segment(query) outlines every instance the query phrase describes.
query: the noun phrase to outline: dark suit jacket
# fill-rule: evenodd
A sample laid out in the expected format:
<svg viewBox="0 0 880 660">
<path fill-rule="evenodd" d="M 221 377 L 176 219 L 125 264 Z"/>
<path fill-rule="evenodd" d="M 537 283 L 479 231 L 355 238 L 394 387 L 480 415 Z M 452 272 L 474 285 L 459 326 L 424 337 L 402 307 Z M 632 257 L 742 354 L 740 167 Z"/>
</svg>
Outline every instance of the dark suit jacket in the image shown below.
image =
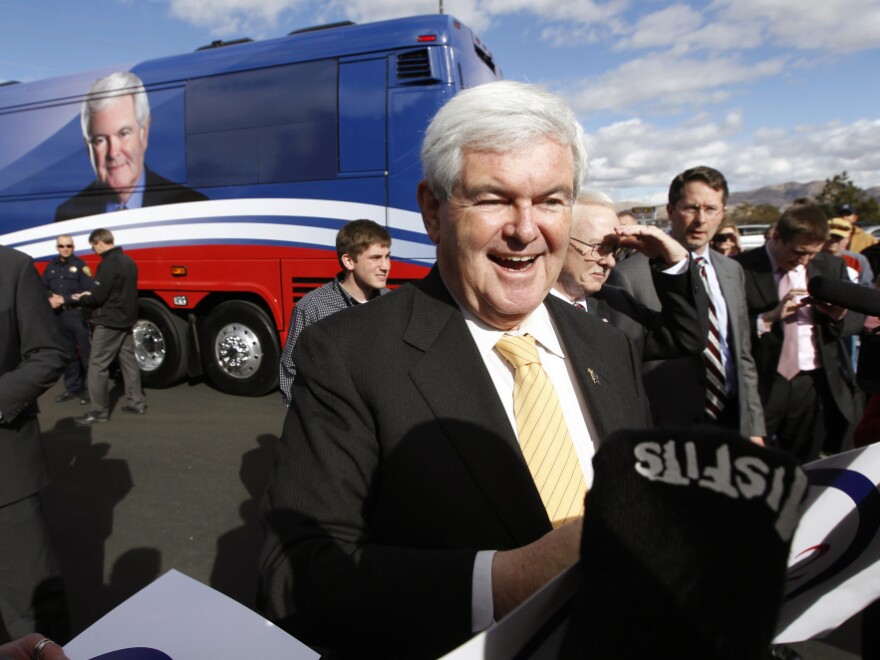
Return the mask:
<svg viewBox="0 0 880 660">
<path fill-rule="evenodd" d="M 116 200 L 116 195 L 96 180 L 75 196 L 59 205 L 56 211 L 55 222 L 104 213 L 108 202 Z M 165 178 L 146 168 L 145 187 L 143 198 L 143 207 L 155 206 L 194 201 L 203 201 L 208 198 L 199 192 Z"/>
<path fill-rule="evenodd" d="M 721 290 L 727 305 L 729 321 L 729 335 L 736 372 L 739 409 L 740 433 L 745 436 L 764 436 L 766 432 L 762 407 L 758 389 L 758 378 L 751 352 L 750 329 L 748 322 L 742 269 L 732 260 L 710 249 L 708 253 L 717 274 Z M 646 363 L 644 372 L 645 386 L 651 402 L 652 415 L 656 424 L 687 426 L 704 421 L 704 404 L 706 396 L 705 365 L 701 354 L 687 357 Z M 623 287 L 639 301 L 652 309 L 659 310 L 662 305 L 655 289 L 648 260 L 644 255 L 638 254 L 626 259 L 615 268 Z M 700 278 L 694 279 L 695 297 L 701 320 L 708 328 L 708 301 L 707 294 Z"/>
<path fill-rule="evenodd" d="M 0 245 L 0 415 L 0 507 L 37 493 L 47 483 L 47 470 L 37 418 L 37 398 L 57 381 L 68 361 L 59 333 L 57 320 L 48 302 L 45 289 L 30 257 L 20 252 Z"/>
<path fill-rule="evenodd" d="M 683 273 L 676 275 L 666 275 L 652 268 L 655 289 L 662 304 L 662 311 L 656 311 L 639 302 L 627 291 L 618 284 L 619 280 L 612 271 L 606 284 L 589 298 L 595 305 L 595 312 L 629 337 L 644 361 L 699 355 L 705 347 L 708 329 L 707 324 L 703 322 L 697 309 L 694 282 L 695 272 L 690 268 Z"/>
<path fill-rule="evenodd" d="M 478 550 L 515 548 L 530 543 L 552 529 L 508 418 L 462 316 L 435 270 L 424 281 L 329 317 L 305 329 L 296 345 L 297 377 L 265 503 L 268 539 L 262 556 L 259 607 L 273 620 L 305 642 L 362 657 L 437 657 L 470 637 L 473 560 Z M 622 333 L 551 295 L 545 300 L 603 439 L 615 429 L 648 427 L 649 417 L 634 349 Z"/>
<path fill-rule="evenodd" d="M 783 323 L 775 323 L 770 330 L 759 338 L 757 334 L 757 316 L 779 305 L 778 288 L 765 247 L 759 247 L 736 256 L 745 271 L 747 304 L 752 334 L 752 347 L 758 371 L 761 396 L 767 402 L 776 372 L 784 338 Z M 858 333 L 864 323 L 864 316 L 853 312 L 847 313 L 842 324 L 836 326 L 826 314 L 813 310 L 813 320 L 816 330 L 815 337 L 828 385 L 836 407 L 846 420 L 852 423 L 857 422 L 857 408 L 854 393 L 856 388 L 850 355 L 841 339 Z M 807 279 L 821 275 L 848 281 L 845 262 L 838 257 L 820 252 L 807 264 Z"/>
</svg>

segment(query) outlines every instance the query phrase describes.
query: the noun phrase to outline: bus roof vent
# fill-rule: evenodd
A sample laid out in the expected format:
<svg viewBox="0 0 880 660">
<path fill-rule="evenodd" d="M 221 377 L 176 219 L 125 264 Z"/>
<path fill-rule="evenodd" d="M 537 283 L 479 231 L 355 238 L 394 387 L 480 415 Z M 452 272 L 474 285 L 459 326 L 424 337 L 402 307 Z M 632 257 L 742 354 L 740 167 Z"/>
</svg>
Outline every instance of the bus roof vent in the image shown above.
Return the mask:
<svg viewBox="0 0 880 660">
<path fill-rule="evenodd" d="M 229 40 L 231 41 L 216 40 L 204 46 L 197 48 L 196 52 L 236 45 L 253 42 L 253 39 L 249 38 L 239 38 L 241 39 Z"/>
<path fill-rule="evenodd" d="M 397 79 L 406 82 L 431 78 L 431 65 L 427 48 L 400 54 L 397 57 Z"/>
<path fill-rule="evenodd" d="M 341 21 L 332 23 L 298 29 L 287 34 L 290 36 L 312 32 L 349 26 L 357 24 L 351 21 L 350 21 Z"/>
</svg>

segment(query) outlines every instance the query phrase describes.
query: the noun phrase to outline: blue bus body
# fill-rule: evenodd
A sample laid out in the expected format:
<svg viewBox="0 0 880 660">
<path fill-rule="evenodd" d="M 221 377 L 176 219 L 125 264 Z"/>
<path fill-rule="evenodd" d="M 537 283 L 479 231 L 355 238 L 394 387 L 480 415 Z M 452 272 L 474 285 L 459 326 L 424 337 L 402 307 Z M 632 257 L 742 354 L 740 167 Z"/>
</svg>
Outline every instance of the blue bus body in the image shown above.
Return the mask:
<svg viewBox="0 0 880 660">
<path fill-rule="evenodd" d="M 349 220 L 366 217 L 386 226 L 393 237 L 393 280 L 418 278 L 434 259 L 434 248 L 424 232 L 414 193 L 422 174 L 418 155 L 424 128 L 438 108 L 459 90 L 501 78 L 490 52 L 469 29 L 450 16 L 432 15 L 316 30 L 260 42 L 243 43 L 58 78 L 0 87 L 0 242 L 30 254 L 39 262 L 55 256 L 55 237 L 62 233 L 73 235 L 79 255 L 87 257 L 89 232 L 106 226 L 139 265 L 142 321 L 135 331 L 145 383 L 162 387 L 203 371 L 220 390 L 260 395 L 276 387 L 279 348 L 295 299 L 331 278 L 338 269 L 334 245 L 336 231 Z M 91 83 L 111 72 L 132 71 L 144 82 L 152 112 L 145 167 L 197 192 L 206 200 L 153 206 L 54 221 L 60 206 L 95 181 L 81 129 L 80 108 Z"/>
</svg>

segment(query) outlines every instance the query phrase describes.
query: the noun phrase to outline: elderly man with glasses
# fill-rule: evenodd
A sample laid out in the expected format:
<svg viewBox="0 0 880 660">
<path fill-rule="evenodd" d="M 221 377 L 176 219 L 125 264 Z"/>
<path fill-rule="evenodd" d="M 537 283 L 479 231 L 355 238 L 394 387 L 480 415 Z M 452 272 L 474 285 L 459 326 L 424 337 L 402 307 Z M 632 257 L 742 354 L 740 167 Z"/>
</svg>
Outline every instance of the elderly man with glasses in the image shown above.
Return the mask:
<svg viewBox="0 0 880 660">
<path fill-rule="evenodd" d="M 699 276 L 693 269 L 686 249 L 656 227 L 636 225 L 622 226 L 609 198 L 601 193 L 589 191 L 580 194 L 573 209 L 572 232 L 561 273 L 551 293 L 623 331 L 633 342 L 643 360 L 653 360 L 699 354 L 705 344 L 707 328 L 701 325 L 695 302 L 693 283 Z M 656 290 L 663 303 L 663 312 L 657 312 L 639 303 L 626 291 L 609 281 L 621 252 L 631 249 L 648 257 L 656 267 L 651 269 Z"/>
<path fill-rule="evenodd" d="M 85 262 L 74 254 L 74 240 L 69 234 L 58 235 L 56 244 L 58 255 L 48 265 L 43 275 L 43 281 L 49 292 L 49 301 L 56 315 L 64 342 L 65 349 L 70 358 L 64 373 L 65 391 L 56 397 L 55 401 L 59 403 L 78 398 L 81 405 L 89 404 L 89 399 L 86 381 L 91 346 L 90 331 L 87 317 L 83 310 L 73 298 L 75 294 L 92 291 L 93 281 L 91 270 Z"/>
<path fill-rule="evenodd" d="M 708 423 L 736 429 L 742 435 L 762 444 L 766 432 L 755 363 L 751 353 L 751 328 L 748 320 L 743 269 L 734 261 L 709 248 L 709 243 L 724 221 L 728 187 L 723 174 L 709 167 L 699 166 L 676 175 L 670 186 L 667 207 L 671 228 L 671 237 L 690 252 L 699 270 L 697 300 L 702 322 L 709 329 L 703 355 L 646 363 L 644 372 L 645 386 L 650 400 L 655 423 L 681 425 Z M 640 254 L 620 263 L 616 273 L 621 277 L 620 284 L 640 302 L 658 311 L 664 306 L 657 294 L 651 277 L 648 259 Z"/>
</svg>

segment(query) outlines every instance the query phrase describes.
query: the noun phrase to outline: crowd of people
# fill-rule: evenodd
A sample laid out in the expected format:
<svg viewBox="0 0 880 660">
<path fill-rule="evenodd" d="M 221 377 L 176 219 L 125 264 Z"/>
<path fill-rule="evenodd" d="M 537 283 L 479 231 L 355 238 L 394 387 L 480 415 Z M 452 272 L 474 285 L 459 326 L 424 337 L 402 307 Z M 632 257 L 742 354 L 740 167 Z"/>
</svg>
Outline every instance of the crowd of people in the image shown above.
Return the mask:
<svg viewBox="0 0 880 660">
<path fill-rule="evenodd" d="M 730 587 L 731 598 L 687 640 L 645 610 L 641 639 L 613 639 L 613 658 L 642 657 L 645 638 L 657 658 L 762 657 L 768 652 L 782 591 L 786 555 L 806 481 L 798 465 L 850 447 L 865 406 L 854 373 L 850 338 L 866 333 L 866 316 L 808 294 L 813 276 L 850 280 L 838 233 L 844 226 L 806 199 L 786 209 L 761 248 L 741 252 L 735 226 L 724 222 L 729 190 L 723 173 L 704 165 L 685 169 L 671 181 L 668 197 L 669 233 L 616 213 L 612 199 L 582 187 L 588 159 L 582 128 L 563 99 L 532 85 L 504 81 L 467 89 L 442 106 L 425 133 L 421 156 L 425 177 L 416 192 L 427 235 L 436 246 L 436 262 L 425 278 L 388 294 L 391 235 L 367 219 L 349 222 L 336 237 L 340 274 L 295 305 L 279 370 L 284 404 L 289 406 L 263 504 L 266 541 L 260 560 L 258 607 L 269 619 L 329 657 L 437 657 L 491 626 L 566 568 L 602 549 L 619 560 L 602 576 L 585 572 L 584 593 L 640 562 L 642 542 L 666 524 L 685 545 L 691 532 L 713 525 L 712 543 L 725 547 L 726 573 L 701 569 L 689 585 L 667 584 L 643 602 L 669 614 L 710 601 L 715 589 Z M 0 614 L 9 640 L 32 633 L 25 656 L 0 646 L 11 657 L 51 658 L 49 639 L 66 640 L 64 596 L 38 496 L 47 479 L 34 401 L 64 373 L 64 392 L 55 399 L 92 406 L 76 423 L 88 425 L 109 421 L 107 368 L 118 357 L 125 383 L 127 413 L 147 411 L 130 335 L 136 316 L 137 267 L 103 228 L 88 238 L 102 262 L 95 276 L 72 253 L 72 237 L 61 235 L 42 287 L 29 259 L 3 248 L 0 309 L 10 308 L 0 371 L 0 538 L 33 537 L 42 562 L 1 551 L 18 585 L 0 579 Z M 700 467 L 708 449 L 782 475 L 777 495 L 793 506 L 757 509 L 772 485 L 753 471 L 748 498 L 734 498 L 713 469 Z M 570 629 L 563 657 L 586 657 L 609 618 L 631 616 L 639 604 L 623 598 L 603 612 L 581 598 L 573 616 L 592 632 Z M 636 491 L 655 503 L 683 499 L 692 515 L 666 521 L 657 507 L 631 499 Z M 700 512 L 715 511 L 754 522 L 747 528 L 701 519 Z M 694 556 L 685 549 L 665 559 L 661 571 L 673 574 Z M 738 599 L 750 594 L 767 605 L 752 610 Z M 623 554 L 610 541 L 626 537 L 634 542 Z M 8 448 L 26 437 L 28 454 Z M 92 309 L 90 339 L 83 311 Z M 614 510 L 616 497 L 633 509 Z M 688 470 L 673 469 L 686 456 Z"/>
</svg>

